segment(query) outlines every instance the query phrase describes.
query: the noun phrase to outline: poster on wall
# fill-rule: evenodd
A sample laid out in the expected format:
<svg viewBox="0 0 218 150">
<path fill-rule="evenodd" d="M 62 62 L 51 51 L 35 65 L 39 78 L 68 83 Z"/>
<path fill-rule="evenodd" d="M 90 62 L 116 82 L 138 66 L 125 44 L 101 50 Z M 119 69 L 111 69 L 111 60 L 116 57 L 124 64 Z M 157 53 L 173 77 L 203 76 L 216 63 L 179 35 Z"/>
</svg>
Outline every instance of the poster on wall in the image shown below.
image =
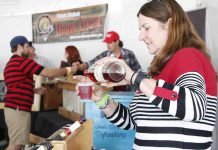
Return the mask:
<svg viewBox="0 0 218 150">
<path fill-rule="evenodd" d="M 79 8 L 50 12 L 33 14 L 32 16 L 32 20 L 33 42 L 36 43 L 47 43 L 62 42 L 73 41 L 84 40 L 97 39 L 101 39 L 103 38 L 104 30 L 105 19 L 106 17 L 108 6 L 107 4 L 101 4 L 103 5 L 98 5 Z"/>
</svg>

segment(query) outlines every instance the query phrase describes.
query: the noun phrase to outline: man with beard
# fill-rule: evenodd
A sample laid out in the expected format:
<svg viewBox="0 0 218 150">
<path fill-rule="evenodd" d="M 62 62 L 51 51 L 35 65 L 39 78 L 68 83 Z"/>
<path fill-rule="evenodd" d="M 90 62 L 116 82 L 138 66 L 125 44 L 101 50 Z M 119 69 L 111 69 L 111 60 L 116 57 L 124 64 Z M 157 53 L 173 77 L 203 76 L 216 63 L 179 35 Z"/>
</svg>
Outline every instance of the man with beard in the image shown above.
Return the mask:
<svg viewBox="0 0 218 150">
<path fill-rule="evenodd" d="M 36 50 L 32 42 L 32 41 L 27 44 L 29 45 L 28 52 L 28 57 L 31 58 L 39 64 L 44 66 L 45 65 L 45 61 L 43 57 L 36 54 Z"/>
<path fill-rule="evenodd" d="M 77 66 L 68 67 L 59 69 L 54 69 L 56 68 L 51 69 L 45 68 L 37 63 L 32 59 L 22 56 L 27 56 L 28 52 L 28 47 L 29 47 L 27 38 L 23 36 L 15 36 L 10 42 L 11 50 L 13 55 L 8 62 L 4 70 L 4 76 L 7 89 L 5 100 L 5 110 L 4 108 L 5 119 L 8 129 L 9 141 L 9 145 L 6 150 L 20 150 L 22 146 L 29 143 L 30 122 L 31 118 L 30 113 L 33 101 L 34 92 L 33 79 L 33 74 L 40 75 L 46 77 L 54 77 L 63 76 L 70 73 L 74 74 L 77 70 Z"/>
</svg>

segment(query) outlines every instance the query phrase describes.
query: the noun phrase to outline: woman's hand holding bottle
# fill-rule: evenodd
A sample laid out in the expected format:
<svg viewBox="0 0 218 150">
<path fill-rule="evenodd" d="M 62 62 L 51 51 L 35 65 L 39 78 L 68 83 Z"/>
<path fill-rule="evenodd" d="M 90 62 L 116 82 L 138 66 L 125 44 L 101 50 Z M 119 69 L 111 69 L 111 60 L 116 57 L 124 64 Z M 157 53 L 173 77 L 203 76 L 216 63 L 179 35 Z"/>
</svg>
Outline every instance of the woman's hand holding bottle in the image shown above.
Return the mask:
<svg viewBox="0 0 218 150">
<path fill-rule="evenodd" d="M 124 85 L 130 84 L 130 80 L 133 73 L 134 73 L 131 69 L 126 63 L 123 59 L 118 59 L 114 57 L 106 57 L 104 58 L 103 58 L 99 60 L 95 63 L 95 66 L 101 66 L 109 62 L 118 62 L 123 66 L 121 67 L 125 70 L 125 74 L 123 80 L 122 80 L 118 82 L 113 82 L 109 81 L 107 82 L 103 82 L 102 81 L 101 86 L 111 87 L 115 86 Z M 117 71 L 116 69 L 115 72 Z"/>
<path fill-rule="evenodd" d="M 85 76 L 74 76 L 74 79 L 76 79 L 84 83 L 93 83 L 91 99 L 95 101 L 99 101 L 113 86 L 125 85 L 130 84 L 130 80 L 133 73 L 133 72 L 130 68 L 125 62 L 124 60 L 115 58 L 113 57 L 106 57 L 99 60 L 85 72 Z M 76 91 L 79 96 L 79 91 L 78 84 L 76 87 Z"/>
</svg>

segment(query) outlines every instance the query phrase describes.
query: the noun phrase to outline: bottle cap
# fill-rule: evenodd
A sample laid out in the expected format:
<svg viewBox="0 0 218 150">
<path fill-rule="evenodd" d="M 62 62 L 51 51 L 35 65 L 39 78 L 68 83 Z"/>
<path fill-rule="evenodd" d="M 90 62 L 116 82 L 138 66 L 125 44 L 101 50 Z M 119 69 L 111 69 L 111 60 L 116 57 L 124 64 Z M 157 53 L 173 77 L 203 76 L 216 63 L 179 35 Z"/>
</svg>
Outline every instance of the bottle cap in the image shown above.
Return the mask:
<svg viewBox="0 0 218 150">
<path fill-rule="evenodd" d="M 72 133 L 70 129 L 68 128 L 66 128 L 65 131 L 67 135 L 70 135 Z"/>
<path fill-rule="evenodd" d="M 86 121 L 86 119 L 83 115 L 82 118 L 81 116 L 79 121 L 81 124 Z"/>
</svg>

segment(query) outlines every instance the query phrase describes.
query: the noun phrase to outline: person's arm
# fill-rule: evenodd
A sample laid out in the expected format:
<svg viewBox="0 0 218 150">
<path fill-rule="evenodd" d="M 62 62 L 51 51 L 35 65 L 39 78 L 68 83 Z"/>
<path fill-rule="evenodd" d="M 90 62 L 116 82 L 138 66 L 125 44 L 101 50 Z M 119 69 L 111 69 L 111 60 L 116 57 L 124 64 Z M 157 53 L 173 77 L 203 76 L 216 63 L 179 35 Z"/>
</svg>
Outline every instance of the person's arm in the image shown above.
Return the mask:
<svg viewBox="0 0 218 150">
<path fill-rule="evenodd" d="M 107 93 L 108 89 L 103 86 L 94 85 L 93 87 L 92 94 L 92 100 L 96 102 L 97 107 L 101 108 L 101 109 L 105 115 L 105 117 L 115 125 L 121 128 L 126 130 L 131 129 L 135 129 L 135 123 L 130 113 L 129 109 L 121 104 L 114 101 L 109 97 Z M 74 76 L 74 78 L 81 81 L 82 82 L 92 82 L 91 80 L 86 77 L 82 76 Z M 76 85 L 76 91 L 79 96 L 79 94 L 78 85 L 77 87 Z M 103 106 L 105 107 L 102 107 Z"/>
<path fill-rule="evenodd" d="M 136 125 L 130 113 L 129 108 L 126 107 L 121 104 L 116 102 L 110 98 L 107 93 L 101 92 L 102 93 L 101 96 L 99 94 L 98 99 L 96 96 L 95 99 L 96 105 L 100 108 L 105 115 L 106 118 L 112 123 L 118 127 L 125 130 L 135 129 Z M 104 106 L 103 107 L 103 108 L 100 107 Z M 100 106 L 101 105 L 103 106 Z"/>
<path fill-rule="evenodd" d="M 137 71 L 142 70 L 141 66 L 138 61 L 138 60 L 133 52 L 131 52 L 130 55 L 130 62 L 131 66 L 130 66 L 133 71 Z"/>
<path fill-rule="evenodd" d="M 136 124 L 132 117 L 128 107 L 123 106 L 121 103 L 111 102 L 106 108 L 102 110 L 106 116 L 105 117 L 112 123 L 118 127 L 122 129 L 127 130 L 135 129 L 136 125 Z"/>
<path fill-rule="evenodd" d="M 200 59 L 188 51 L 182 51 L 172 58 L 170 62 L 169 61 L 171 67 L 167 69 L 172 71 L 168 73 L 168 77 L 173 78 L 174 83 L 169 83 L 162 79 L 155 80 L 153 79 L 146 79 L 141 71 L 141 78 L 140 75 L 134 75 L 137 77 L 133 79 L 133 84 L 138 86 L 141 92 L 142 92 L 148 97 L 150 102 L 162 110 L 170 114 L 171 115 L 179 118 L 186 121 L 199 121 L 205 116 L 207 104 L 206 83 L 203 73 L 202 64 Z"/>
<path fill-rule="evenodd" d="M 78 63 L 78 69 L 82 71 L 86 70 L 93 64 L 97 61 L 101 59 L 102 58 L 107 56 L 107 51 L 106 51 L 102 52 L 102 53 L 98 55 L 94 58 L 91 60 L 87 62 L 81 63 L 82 64 Z"/>
<path fill-rule="evenodd" d="M 174 116 L 186 121 L 196 121 L 200 120 L 204 117 L 206 110 L 206 105 L 207 97 L 206 93 L 205 80 L 200 73 L 202 69 L 201 64 L 197 59 L 197 57 L 194 57 L 189 54 L 183 55 L 178 54 L 179 58 L 175 56 L 173 63 L 171 61 L 173 68 L 170 69 L 172 72 L 167 75 L 175 79 L 175 83 L 172 84 L 160 79 L 159 80 L 151 79 L 146 78 L 146 74 L 139 72 L 135 73 L 121 60 L 116 60 L 122 62 L 125 67 L 126 71 L 126 75 L 125 80 L 130 83 L 130 82 L 149 98 L 149 101 L 153 104 L 157 106 L 157 107 L 173 116 Z M 109 58 L 105 58 L 98 63 L 104 63 L 110 60 L 114 60 L 115 59 Z M 104 83 L 105 86 L 110 86 L 115 85 L 114 83 Z M 105 114 L 108 116 L 109 114 Z M 186 65 L 183 64 L 186 63 Z"/>
<path fill-rule="evenodd" d="M 153 79 L 148 79 L 144 77 L 145 78 L 141 81 L 140 86 L 138 89 L 145 94 L 148 98 L 152 96 L 155 89 L 157 80 Z M 134 72 L 131 70 L 129 70 L 125 77 L 127 81 L 131 82 L 131 79 L 133 83 L 129 83 L 132 84 L 134 84 L 138 72 Z"/>
<path fill-rule="evenodd" d="M 205 86 L 205 82 L 203 78 L 199 73 L 195 72 L 190 72 L 186 74 L 185 74 L 178 78 L 176 83 L 175 84 L 175 85 L 165 82 L 167 81 L 161 80 L 148 79 L 144 78 L 141 82 L 139 88 L 141 92 L 145 94 L 149 99 L 149 101 L 161 109 L 170 114 L 183 120 L 188 121 L 198 121 L 202 119 L 204 117 L 206 109 L 206 103 L 207 99 Z"/>
<path fill-rule="evenodd" d="M 71 66 L 73 67 L 60 68 L 61 69 L 51 68 L 45 68 L 41 71 L 40 75 L 41 75 L 45 77 L 53 78 L 54 77 L 58 77 L 66 75 L 71 72 L 73 74 L 75 74 L 77 70 L 77 66 Z M 67 69 L 69 68 L 69 72 Z"/>
<path fill-rule="evenodd" d="M 40 88 L 35 88 L 34 91 L 35 94 L 44 95 L 46 91 L 46 88 L 42 87 L 38 87 Z"/>
<path fill-rule="evenodd" d="M 82 71 L 89 69 L 88 68 L 88 64 L 86 63 L 78 63 L 78 69 Z"/>
<path fill-rule="evenodd" d="M 98 93 L 94 95 L 98 95 L 99 96 L 95 97 L 95 101 L 98 107 L 99 107 L 99 103 L 103 105 L 106 108 L 101 109 L 103 113 L 104 113 L 106 118 L 112 123 L 118 127 L 122 129 L 127 130 L 135 129 L 136 125 L 136 124 L 133 119 L 130 112 L 128 107 L 123 106 L 122 104 L 117 102 L 110 98 L 106 92 L 98 92 Z M 99 89 L 103 89 L 103 91 L 105 91 L 103 87 Z M 103 100 L 106 100 L 105 103 L 101 103 L 105 101 Z M 126 83 L 127 85 L 126 81 L 122 81 Z M 120 60 L 123 61 L 124 63 L 124 60 Z M 130 67 L 129 69 L 131 70 Z"/>
<path fill-rule="evenodd" d="M 50 69 L 52 68 L 45 68 L 37 63 L 33 60 L 28 58 L 25 58 L 19 67 L 20 67 L 20 71 L 21 69 L 25 74 L 33 76 L 34 74 L 38 75 L 42 75 L 42 76 L 51 78 L 56 77 L 63 76 L 69 73 L 75 74 L 78 69 L 79 68 L 75 65 L 72 65 L 74 66 L 58 69 L 54 68 Z"/>
<path fill-rule="evenodd" d="M 188 72 L 177 79 L 177 81 L 175 85 L 165 82 L 167 81 L 162 80 L 158 80 L 156 81 L 152 79 L 143 79 L 141 83 L 140 84 L 140 91 L 144 93 L 149 97 L 149 101 L 161 109 L 170 114 L 186 121 L 197 121 L 201 120 L 204 116 L 206 111 L 206 103 L 207 99 L 204 78 L 197 72 Z"/>
</svg>

